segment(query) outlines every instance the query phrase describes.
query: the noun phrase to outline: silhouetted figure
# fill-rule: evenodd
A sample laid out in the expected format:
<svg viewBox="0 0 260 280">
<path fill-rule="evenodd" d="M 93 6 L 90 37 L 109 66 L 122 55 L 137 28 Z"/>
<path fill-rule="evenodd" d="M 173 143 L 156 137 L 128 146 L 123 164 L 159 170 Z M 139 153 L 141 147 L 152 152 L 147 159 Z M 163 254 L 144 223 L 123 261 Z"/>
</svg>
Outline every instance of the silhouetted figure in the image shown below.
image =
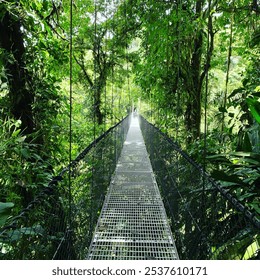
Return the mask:
<svg viewBox="0 0 260 280">
<path fill-rule="evenodd" d="M 134 117 L 138 116 L 137 115 L 137 109 L 138 108 L 134 107 L 133 114 Z"/>
</svg>

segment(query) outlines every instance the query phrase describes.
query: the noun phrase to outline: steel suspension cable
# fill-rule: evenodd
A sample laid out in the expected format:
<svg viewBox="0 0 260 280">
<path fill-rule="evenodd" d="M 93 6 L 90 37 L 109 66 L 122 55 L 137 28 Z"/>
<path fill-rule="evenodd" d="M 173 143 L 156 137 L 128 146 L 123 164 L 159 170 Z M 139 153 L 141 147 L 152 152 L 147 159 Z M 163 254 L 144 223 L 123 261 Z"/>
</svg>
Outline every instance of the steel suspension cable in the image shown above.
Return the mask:
<svg viewBox="0 0 260 280">
<path fill-rule="evenodd" d="M 179 120 L 180 102 L 180 91 L 179 87 L 180 71 L 180 65 L 181 61 L 180 57 L 181 55 L 180 42 L 180 22 L 179 22 L 181 17 L 180 16 L 180 11 L 182 8 L 182 2 L 183 1 L 179 0 L 177 2 L 177 12 L 176 10 L 177 16 L 177 41 L 178 39 L 177 46 L 178 57 L 177 70 L 177 86 L 176 88 L 177 92 L 177 96 L 176 115 L 176 140 L 178 143 L 179 133 Z"/>
<path fill-rule="evenodd" d="M 209 79 L 209 66 L 205 66 L 207 67 L 206 71 L 205 89 L 204 108 L 204 140 L 203 163 L 204 171 L 206 171 L 206 163 L 207 145 L 207 107 L 208 97 Z M 211 11 L 212 1 L 210 0 L 208 2 L 208 7 L 209 13 L 208 11 L 208 16 L 207 29 L 208 27 L 207 36 L 207 54 L 206 63 L 209 63 L 210 40 L 210 36 L 211 20 Z"/>
<path fill-rule="evenodd" d="M 92 106 L 93 106 L 92 118 L 93 126 L 93 134 L 94 150 L 96 146 L 95 138 L 96 140 L 96 123 L 97 115 L 96 117 L 97 103 L 97 96 L 98 85 L 99 87 L 97 80 L 97 60 L 95 56 L 97 55 L 97 5 L 96 0 L 94 0 L 94 28 L 93 55 L 94 71 L 93 75 L 94 79 L 93 94 L 92 102 L 93 102 Z M 91 233 L 93 230 L 94 216 L 93 209 L 94 205 L 93 204 L 93 199 L 92 199 L 94 187 L 94 180 L 95 172 L 94 168 L 95 158 L 95 153 L 93 153 L 92 156 L 91 177 L 91 181 L 89 194 L 90 202 L 90 211 L 89 215 L 90 219 L 89 223 L 90 231 Z"/>
<path fill-rule="evenodd" d="M 203 169 L 205 173 L 206 171 L 206 165 L 207 145 L 207 108 L 208 94 L 209 76 L 208 72 L 209 72 L 208 66 L 206 66 L 205 94 L 204 99 L 204 134 L 203 143 L 204 141 L 203 148 Z M 208 64 L 210 59 L 209 55 L 210 47 L 210 30 L 211 4 L 211 0 L 209 0 L 208 3 L 208 8 L 207 33 L 207 47 L 206 49 L 207 53 L 206 58 L 206 64 Z M 203 217 L 202 222 L 204 223 L 206 219 L 205 214 L 206 197 L 205 193 L 206 185 L 206 178 L 204 175 L 203 177 L 202 191 L 201 204 L 202 213 Z"/>
<path fill-rule="evenodd" d="M 130 88 L 129 71 L 128 54 L 128 43 L 127 41 L 128 37 L 126 32 L 125 41 L 125 55 L 126 63 L 127 79 L 127 88 L 128 100 L 129 106 L 128 104 L 129 109 L 131 105 L 131 99 Z M 125 25 L 127 28 L 128 24 L 128 20 L 127 11 L 128 6 L 127 5 L 127 1 L 125 0 L 124 3 L 125 14 L 124 12 L 125 20 Z"/>
<path fill-rule="evenodd" d="M 108 51 L 107 47 L 107 43 L 109 36 L 107 29 L 108 29 L 108 24 L 107 24 L 109 13 L 107 13 L 107 0 L 105 0 L 105 9 L 104 13 L 105 17 L 105 25 L 106 33 L 104 37 L 105 42 L 104 44 L 104 48 L 105 56 L 107 55 Z M 106 130 L 107 118 L 107 76 L 106 78 L 104 90 L 104 104 L 105 102 L 104 109 L 104 119 L 103 132 L 107 131 Z M 106 72 L 105 75 L 106 77 Z M 106 63 L 105 61 L 104 63 Z"/>
<path fill-rule="evenodd" d="M 68 204 L 67 223 L 67 227 L 63 237 L 61 239 L 51 259 L 56 259 L 57 254 L 58 255 L 61 248 L 66 240 L 66 238 L 70 247 L 72 228 L 72 186 L 71 188 L 72 182 L 72 167 L 73 169 L 72 162 L 72 139 L 73 133 L 72 128 L 73 106 L 73 0 L 70 0 L 69 15 L 69 152 L 69 160 L 68 171 Z M 63 173 L 62 171 L 62 175 L 55 178 L 53 180 L 49 185 L 56 184 L 62 177 Z M 71 259 L 69 248 L 67 248 L 67 257 Z"/>
<path fill-rule="evenodd" d="M 114 81 L 115 83 L 114 76 L 114 63 L 111 68 L 111 90 L 110 88 L 111 92 L 111 109 L 110 111 L 112 115 L 110 119 L 111 119 L 112 125 L 114 125 L 114 109 L 113 111 L 114 107 Z M 114 19 L 115 18 L 116 18 L 117 12 L 117 8 L 115 9 L 116 13 L 116 14 L 113 14 L 113 21 Z M 114 9 L 115 7 L 115 2 L 116 1 L 112 0 L 112 5 Z M 114 58 L 114 49 L 111 50 L 112 56 L 113 60 Z M 113 30 L 112 33 L 114 33 L 114 29 L 111 29 Z M 113 28 L 114 28 L 114 24 L 112 24 Z"/>
<path fill-rule="evenodd" d="M 111 93 L 111 104 L 112 120 L 112 124 L 114 124 L 114 116 L 115 118 L 114 113 L 114 109 L 113 111 L 114 105 L 114 80 L 115 82 L 114 77 L 114 66 L 112 66 L 112 78 Z"/>
<path fill-rule="evenodd" d="M 71 216 L 72 208 L 71 210 L 72 205 L 72 201 L 71 182 L 71 172 L 72 152 L 72 132 L 73 102 L 73 0 L 71 0 L 70 3 L 70 34 L 69 55 L 69 85 L 69 103 L 70 107 L 69 116 L 69 163 L 69 227 L 71 231 L 71 226 L 72 222 L 71 220 Z"/>
<path fill-rule="evenodd" d="M 223 134 L 225 127 L 225 112 L 227 104 L 227 98 L 229 86 L 230 74 L 231 59 L 232 51 L 232 45 L 234 40 L 233 35 L 234 37 L 233 31 L 234 33 L 234 13 L 235 1 L 233 0 L 232 1 L 230 5 L 231 5 L 231 9 L 230 26 L 230 31 L 229 42 L 227 58 L 227 65 L 225 83 L 225 87 L 223 105 L 222 120 L 221 131 Z"/>
<path fill-rule="evenodd" d="M 169 66 L 169 59 L 170 61 L 169 54 L 169 49 L 170 39 L 169 41 L 170 33 L 170 22 L 168 18 L 167 23 L 167 30 L 166 47 L 166 76 L 167 76 L 166 80 L 168 80 L 170 71 Z M 171 109 L 171 101 L 169 105 L 168 103 L 166 107 L 165 119 L 166 117 L 165 128 L 167 132 L 168 130 L 168 117 L 169 109 Z M 169 17 L 171 14 L 171 10 L 169 13 Z"/>
</svg>

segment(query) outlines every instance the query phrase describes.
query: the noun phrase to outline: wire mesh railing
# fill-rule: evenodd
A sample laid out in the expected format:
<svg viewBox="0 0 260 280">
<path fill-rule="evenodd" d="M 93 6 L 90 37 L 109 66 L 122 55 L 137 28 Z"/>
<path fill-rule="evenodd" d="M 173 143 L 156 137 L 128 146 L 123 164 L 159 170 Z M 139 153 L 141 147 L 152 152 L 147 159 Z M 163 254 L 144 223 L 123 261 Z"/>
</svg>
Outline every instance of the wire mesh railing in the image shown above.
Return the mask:
<svg viewBox="0 0 260 280">
<path fill-rule="evenodd" d="M 108 130 L 88 146 L 74 161 L 49 183 L 48 187 L 44 188 L 26 208 L 22 210 L 18 216 L 10 218 L 6 224 L 0 230 L 0 259 L 85 259 L 105 196 L 129 127 L 129 117 L 126 117 L 120 122 Z M 71 193 L 69 193 L 68 184 L 70 184 Z"/>
<path fill-rule="evenodd" d="M 148 122 L 141 116 L 140 121 L 142 131 L 159 188 L 162 196 L 173 234 L 180 259 L 259 259 L 260 255 L 259 243 L 260 241 L 260 222 L 259 217 L 252 213 L 236 199 L 228 189 L 223 187 L 204 172 L 202 168 L 193 161 L 186 153 L 181 150 L 179 146 L 157 128 Z"/>
</svg>

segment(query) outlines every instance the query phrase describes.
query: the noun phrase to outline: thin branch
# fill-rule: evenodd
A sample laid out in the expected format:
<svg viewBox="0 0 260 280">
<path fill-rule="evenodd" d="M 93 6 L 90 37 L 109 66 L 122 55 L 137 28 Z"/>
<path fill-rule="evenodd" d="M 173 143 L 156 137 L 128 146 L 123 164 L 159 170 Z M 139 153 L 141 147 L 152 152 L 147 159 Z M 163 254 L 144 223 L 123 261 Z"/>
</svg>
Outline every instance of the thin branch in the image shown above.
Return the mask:
<svg viewBox="0 0 260 280">
<path fill-rule="evenodd" d="M 76 57 L 74 54 L 73 56 L 77 64 L 79 65 L 83 72 L 85 77 L 87 80 L 90 86 L 93 87 L 94 85 L 93 81 L 92 80 L 86 70 L 84 63 L 84 61 L 80 62 Z"/>
<path fill-rule="evenodd" d="M 46 17 L 43 16 L 38 10 L 34 9 L 31 7 L 39 18 L 48 25 L 51 30 L 61 39 L 67 42 L 69 42 L 69 39 L 66 38 L 61 35 L 49 21 L 50 17 L 54 15 L 54 13 L 58 16 L 58 9 L 60 9 L 60 7 L 53 9 L 51 13 Z M 64 32 L 63 28 L 59 26 L 59 28 L 61 28 L 63 32 Z M 54 21 L 57 25 L 58 26 L 57 22 Z"/>
</svg>

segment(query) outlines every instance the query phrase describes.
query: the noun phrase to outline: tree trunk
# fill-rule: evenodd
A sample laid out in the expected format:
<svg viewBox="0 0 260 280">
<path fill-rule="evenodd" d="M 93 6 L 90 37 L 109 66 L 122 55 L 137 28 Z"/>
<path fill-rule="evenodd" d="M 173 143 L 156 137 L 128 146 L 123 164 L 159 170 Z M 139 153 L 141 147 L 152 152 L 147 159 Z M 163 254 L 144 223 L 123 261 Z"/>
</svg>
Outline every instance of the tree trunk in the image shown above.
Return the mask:
<svg viewBox="0 0 260 280">
<path fill-rule="evenodd" d="M 5 14 L 0 22 L 0 47 L 5 51 L 5 55 L 3 57 L 3 62 L 8 83 L 9 87 L 9 93 L 10 111 L 13 117 L 18 120 L 21 120 L 21 127 L 23 134 L 27 135 L 32 133 L 34 130 L 34 126 L 33 113 L 32 106 L 34 98 L 33 93 L 29 90 L 27 80 L 28 82 L 28 78 L 26 73 L 25 56 L 25 51 L 24 42 L 21 30 L 22 25 L 20 21 L 12 17 L 12 15 L 7 11 L 3 7 L 1 13 Z"/>
<path fill-rule="evenodd" d="M 97 89 L 94 94 L 95 94 L 94 99 L 95 100 L 94 109 L 95 116 L 98 124 L 101 125 L 103 122 L 103 113 L 101 111 L 101 98 L 102 90 L 103 88 L 99 86 L 97 86 Z"/>
<path fill-rule="evenodd" d="M 33 131 L 34 133 L 34 122 L 32 104 L 33 106 L 34 97 L 33 92 L 29 90 L 28 81 L 29 76 L 26 71 L 25 54 L 25 45 L 21 29 L 22 25 L 20 21 L 16 18 L 8 11 L 6 10 L 4 4 L 0 9 L 0 14 L 3 15 L 0 21 L 0 46 L 4 51 L 2 58 L 5 74 L 9 89 L 8 98 L 7 103 L 12 117 L 17 120 L 21 120 L 21 126 L 22 134 L 28 136 L 26 139 L 28 142 L 32 140 L 30 136 Z M 32 192 L 21 185 L 20 189 L 23 200 L 22 199 L 22 204 L 25 208 L 32 199 Z"/>
<path fill-rule="evenodd" d="M 196 36 L 194 40 L 194 50 L 192 55 L 190 68 L 191 70 L 191 84 L 189 89 L 188 87 L 189 98 L 186 109 L 185 117 L 185 121 L 187 130 L 192 134 L 188 139 L 188 143 L 195 139 L 200 137 L 201 110 L 201 97 L 202 85 L 200 77 L 201 73 L 201 62 L 203 43 L 203 35 L 202 30 L 197 30 Z M 200 0 L 196 2 L 196 19 L 201 15 L 202 11 L 203 4 L 204 0 Z"/>
<path fill-rule="evenodd" d="M 260 14 L 259 5 L 257 0 L 253 0 L 252 3 L 252 8 L 255 12 L 257 16 L 258 15 Z"/>
</svg>

